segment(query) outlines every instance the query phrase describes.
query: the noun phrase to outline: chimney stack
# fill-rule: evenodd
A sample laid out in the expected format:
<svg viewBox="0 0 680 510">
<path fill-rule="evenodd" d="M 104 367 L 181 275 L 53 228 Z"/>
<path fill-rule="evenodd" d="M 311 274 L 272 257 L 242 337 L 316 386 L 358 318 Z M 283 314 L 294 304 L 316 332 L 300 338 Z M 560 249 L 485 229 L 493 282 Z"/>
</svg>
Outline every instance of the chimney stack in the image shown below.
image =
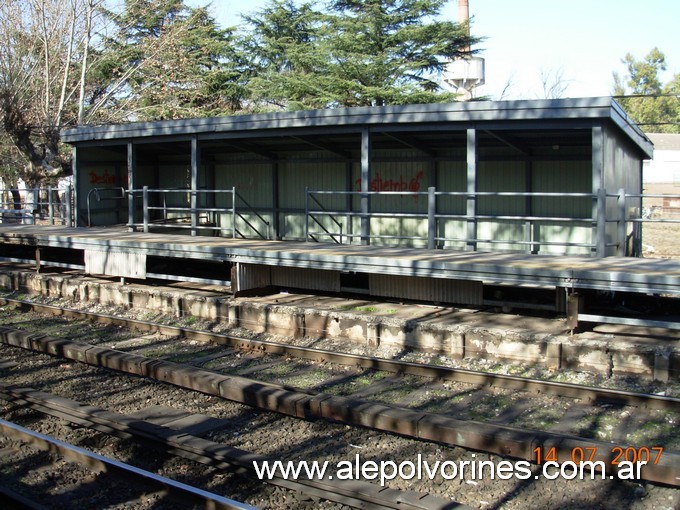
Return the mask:
<svg viewBox="0 0 680 510">
<path fill-rule="evenodd" d="M 458 23 L 462 25 L 467 24 L 468 26 L 466 33 L 468 37 L 470 36 L 469 19 L 469 0 L 458 0 Z M 462 49 L 466 52 L 470 52 L 470 48 L 471 47 L 467 46 Z"/>
<path fill-rule="evenodd" d="M 458 22 L 462 24 L 469 20 L 469 0 L 458 0 Z"/>
<path fill-rule="evenodd" d="M 470 45 L 461 49 L 464 56 L 449 62 L 446 66 L 444 73 L 444 82 L 455 88 L 461 100 L 471 100 L 474 96 L 473 92 L 476 87 L 484 84 L 485 80 L 485 67 L 483 58 L 470 55 L 471 49 Z M 467 26 L 466 36 L 470 37 L 469 14 L 469 0 L 458 0 L 458 24 Z"/>
</svg>

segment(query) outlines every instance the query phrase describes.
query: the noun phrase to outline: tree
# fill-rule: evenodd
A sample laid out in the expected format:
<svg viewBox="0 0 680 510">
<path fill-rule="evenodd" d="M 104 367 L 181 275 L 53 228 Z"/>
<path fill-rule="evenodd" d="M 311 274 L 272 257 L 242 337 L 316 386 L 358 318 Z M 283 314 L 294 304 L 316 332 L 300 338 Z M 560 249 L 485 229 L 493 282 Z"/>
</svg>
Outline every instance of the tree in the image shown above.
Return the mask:
<svg viewBox="0 0 680 510">
<path fill-rule="evenodd" d="M 75 111 L 73 96 L 78 87 L 77 54 L 82 48 L 84 33 L 83 22 L 90 0 L 19 0 L 0 4 L 0 100 L 2 128 L 8 139 L 24 158 L 26 163 L 18 173 L 31 187 L 46 178 L 54 178 L 71 173 L 70 151 L 66 150 L 60 145 L 59 132 L 62 125 L 72 119 Z"/>
<path fill-rule="evenodd" d="M 220 30 L 205 8 L 189 9 L 182 0 L 125 0 L 123 12 L 104 10 L 104 0 L 15 0 L 0 3 L 0 114 L 2 136 L 0 152 L 13 155 L 12 164 L 17 164 L 17 154 L 23 158 L 17 173 L 31 188 L 48 179 L 54 179 L 72 174 L 70 149 L 60 143 L 61 128 L 79 124 L 210 115 L 239 111 L 244 93 L 244 61 L 235 49 L 235 36 L 232 30 Z"/>
<path fill-rule="evenodd" d="M 664 85 L 659 78 L 659 72 L 666 70 L 665 55 L 657 48 L 653 48 L 643 60 L 636 60 L 629 52 L 622 61 L 627 67 L 627 75 L 625 79 L 614 72 L 614 94 L 628 114 L 647 132 L 669 132 L 680 133 L 680 74 L 676 74 L 670 82 Z"/>
<path fill-rule="evenodd" d="M 452 101 L 456 95 L 441 89 L 439 78 L 448 60 L 471 55 L 466 49 L 477 40 L 467 36 L 466 27 L 452 22 L 433 20 L 443 6 L 444 0 L 333 0 L 326 13 L 315 10 L 314 4 L 304 4 L 298 8 L 291 0 L 276 0 L 256 16 L 246 18 L 253 31 L 250 46 L 257 75 L 253 80 L 256 100 L 291 109 L 305 108 L 364 106 Z"/>
<path fill-rule="evenodd" d="M 540 72 L 540 80 L 542 88 L 542 99 L 559 99 L 563 97 L 569 85 L 568 81 L 564 79 L 564 69 L 561 67 L 557 69 L 548 69 L 542 68 Z"/>
<path fill-rule="evenodd" d="M 322 16 L 309 2 L 297 7 L 292 0 L 275 0 L 254 16 L 243 16 L 244 21 L 252 27 L 248 35 L 243 39 L 244 53 L 250 55 L 250 67 L 252 75 L 248 83 L 251 99 L 251 109 L 256 110 L 262 108 L 267 109 L 269 105 L 284 109 L 324 108 L 329 100 L 322 91 L 328 87 L 319 81 L 328 82 L 328 76 L 326 72 L 328 64 L 322 35 Z"/>
<path fill-rule="evenodd" d="M 220 30 L 206 8 L 191 9 L 181 0 L 126 0 L 123 14 L 109 13 L 117 28 L 115 36 L 108 40 L 103 50 L 104 57 L 94 71 L 108 88 L 98 91 L 98 99 L 92 109 L 115 111 L 120 120 L 147 120 L 214 115 L 239 111 L 244 93 L 243 84 L 239 81 L 243 72 L 241 68 L 242 60 L 235 49 L 235 36 L 232 30 Z"/>
</svg>

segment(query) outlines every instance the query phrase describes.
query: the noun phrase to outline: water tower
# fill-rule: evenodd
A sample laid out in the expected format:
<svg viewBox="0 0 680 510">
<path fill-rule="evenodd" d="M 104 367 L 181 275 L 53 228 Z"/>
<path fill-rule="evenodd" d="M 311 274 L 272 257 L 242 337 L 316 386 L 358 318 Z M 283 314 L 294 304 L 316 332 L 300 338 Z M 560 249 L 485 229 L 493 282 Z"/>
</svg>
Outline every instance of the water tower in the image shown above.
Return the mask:
<svg viewBox="0 0 680 510">
<path fill-rule="evenodd" d="M 479 57 L 468 56 L 454 60 L 448 63 L 444 71 L 444 82 L 456 89 L 462 100 L 471 100 L 474 96 L 474 90 L 476 87 L 484 84 L 485 72 L 485 66 L 484 59 Z M 458 0 L 458 22 L 461 24 L 468 24 L 468 36 L 469 34 L 469 5 L 468 0 Z M 462 50 L 469 55 L 470 47 L 467 47 Z"/>
</svg>

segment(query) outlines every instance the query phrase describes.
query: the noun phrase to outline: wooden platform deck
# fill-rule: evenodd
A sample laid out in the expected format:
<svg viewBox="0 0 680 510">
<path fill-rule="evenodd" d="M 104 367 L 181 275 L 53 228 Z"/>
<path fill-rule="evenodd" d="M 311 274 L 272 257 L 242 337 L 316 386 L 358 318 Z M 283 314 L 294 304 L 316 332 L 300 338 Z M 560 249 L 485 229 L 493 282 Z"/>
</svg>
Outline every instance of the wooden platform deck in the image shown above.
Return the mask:
<svg viewBox="0 0 680 510">
<path fill-rule="evenodd" d="M 192 260 L 214 260 L 273 266 L 303 268 L 401 276 L 444 278 L 479 281 L 490 284 L 542 286 L 658 294 L 680 295 L 680 261 L 656 259 L 621 257 L 593 258 L 589 257 L 537 255 L 515 253 L 477 252 L 372 246 L 325 244 L 287 241 L 271 241 L 150 233 L 128 232 L 119 228 L 71 228 L 59 226 L 25 225 L 9 226 L 0 224 L 0 244 L 15 244 L 39 247 L 53 247 L 74 250 L 92 250 L 113 253 L 136 254 Z"/>
</svg>

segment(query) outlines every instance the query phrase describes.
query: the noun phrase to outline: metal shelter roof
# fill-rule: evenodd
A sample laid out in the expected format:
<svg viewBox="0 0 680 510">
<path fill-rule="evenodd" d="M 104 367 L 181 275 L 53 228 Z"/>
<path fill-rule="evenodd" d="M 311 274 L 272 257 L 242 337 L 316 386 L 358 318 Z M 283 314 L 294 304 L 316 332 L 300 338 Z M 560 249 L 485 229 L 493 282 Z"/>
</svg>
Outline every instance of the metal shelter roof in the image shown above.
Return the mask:
<svg viewBox="0 0 680 510">
<path fill-rule="evenodd" d="M 486 130 L 558 130 L 583 129 L 606 122 L 614 125 L 639 149 L 644 159 L 652 158 L 653 144 L 610 96 L 574 99 L 464 102 L 434 104 L 314 110 L 231 116 L 78 127 L 62 131 L 62 141 L 77 145 L 94 145 L 116 143 L 185 140 L 194 135 L 201 140 L 255 139 L 286 137 L 292 142 L 296 136 L 338 136 L 352 134 L 366 128 L 385 134 L 393 133 L 392 138 L 398 142 L 417 146 L 422 141 L 424 150 L 437 147 L 437 131 L 458 131 L 471 128 Z M 400 139 L 399 133 L 416 133 L 424 139 Z M 559 142 L 565 136 L 562 130 Z M 337 148 L 342 151 L 342 143 Z M 554 141 L 545 139 L 548 144 Z"/>
</svg>

